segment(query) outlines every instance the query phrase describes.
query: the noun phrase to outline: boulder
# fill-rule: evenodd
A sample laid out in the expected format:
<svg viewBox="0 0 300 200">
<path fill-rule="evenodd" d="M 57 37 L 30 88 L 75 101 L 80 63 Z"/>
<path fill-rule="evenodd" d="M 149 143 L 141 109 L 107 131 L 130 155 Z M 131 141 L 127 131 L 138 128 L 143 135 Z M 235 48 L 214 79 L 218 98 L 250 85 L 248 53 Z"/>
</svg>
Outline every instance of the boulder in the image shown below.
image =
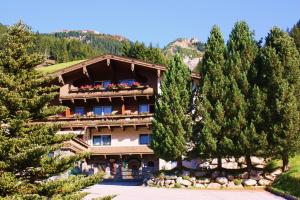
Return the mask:
<svg viewBox="0 0 300 200">
<path fill-rule="evenodd" d="M 205 188 L 205 185 L 198 183 L 197 182 L 194 186 L 197 188 L 201 188 L 201 189 Z"/>
<path fill-rule="evenodd" d="M 160 179 L 162 180 L 157 181 L 157 186 L 162 187 L 164 187 L 165 182 L 164 179 Z"/>
<path fill-rule="evenodd" d="M 202 177 L 207 175 L 207 172 L 205 171 L 197 171 L 196 173 L 195 171 L 195 176 L 198 177 Z"/>
<path fill-rule="evenodd" d="M 188 180 L 182 180 L 180 184 L 186 187 L 188 187 L 192 185 L 192 183 Z"/>
<path fill-rule="evenodd" d="M 177 178 L 177 176 L 176 175 L 173 175 L 169 176 L 165 176 L 165 179 L 172 180 L 176 180 Z"/>
<path fill-rule="evenodd" d="M 215 180 L 216 182 L 222 185 L 227 184 L 228 183 L 228 179 L 225 177 L 217 177 Z"/>
<path fill-rule="evenodd" d="M 259 176 L 263 174 L 263 171 L 261 170 L 251 170 L 250 175 L 253 176 Z"/>
<path fill-rule="evenodd" d="M 209 183 L 207 186 L 207 188 L 212 189 L 217 189 L 221 188 L 221 184 L 217 183 Z"/>
<path fill-rule="evenodd" d="M 264 177 L 269 180 L 272 181 L 273 181 L 277 178 L 276 177 L 270 174 L 265 174 Z"/>
<path fill-rule="evenodd" d="M 203 168 L 208 169 L 210 165 L 210 163 L 209 162 L 206 162 L 199 164 L 199 168 Z"/>
<path fill-rule="evenodd" d="M 248 177 L 248 172 L 244 172 L 244 173 L 238 175 L 239 178 L 243 179 L 247 179 Z"/>
<path fill-rule="evenodd" d="M 271 173 L 272 176 L 277 176 L 281 174 L 282 174 L 282 169 L 279 168 L 277 169 L 272 172 Z"/>
<path fill-rule="evenodd" d="M 146 185 L 151 186 L 153 186 L 155 184 L 153 180 L 151 180 L 151 179 L 147 181 L 146 184 Z"/>
<path fill-rule="evenodd" d="M 227 187 L 230 188 L 235 188 L 236 186 L 233 181 L 229 181 L 231 182 L 228 182 Z"/>
<path fill-rule="evenodd" d="M 258 169 L 264 169 L 265 167 L 265 165 L 261 164 L 253 166 Z"/>
<path fill-rule="evenodd" d="M 240 164 L 245 164 L 246 163 L 245 158 L 246 157 L 241 157 L 237 159 L 237 162 Z"/>
<path fill-rule="evenodd" d="M 209 169 L 215 169 L 219 166 L 215 165 L 211 165 L 210 164 Z"/>
<path fill-rule="evenodd" d="M 233 181 L 234 180 L 234 176 L 232 175 L 227 175 L 228 182 L 229 181 Z"/>
<path fill-rule="evenodd" d="M 211 182 L 212 181 L 208 178 L 205 178 L 197 180 L 197 183 L 202 184 L 207 184 Z"/>
<path fill-rule="evenodd" d="M 177 177 L 176 182 L 176 183 L 181 184 L 181 183 L 183 179 L 182 177 Z"/>
<path fill-rule="evenodd" d="M 239 167 L 237 162 L 228 162 L 223 164 L 222 163 L 222 167 L 226 169 L 238 169 Z"/>
<path fill-rule="evenodd" d="M 165 180 L 165 185 L 168 185 L 175 184 L 175 180 L 174 180 L 169 179 Z"/>
<path fill-rule="evenodd" d="M 243 184 L 246 186 L 255 186 L 257 183 L 257 181 L 253 179 L 247 179 L 243 181 Z"/>
<path fill-rule="evenodd" d="M 213 165 L 217 165 L 218 163 L 218 159 L 216 158 L 212 160 L 211 163 Z M 222 163 L 226 163 L 226 159 L 221 159 L 221 163 L 224 164 Z"/>
<path fill-rule="evenodd" d="M 259 185 L 262 186 L 267 186 L 271 184 L 271 181 L 266 179 L 260 179 L 258 182 Z"/>
<path fill-rule="evenodd" d="M 197 180 L 196 179 L 195 177 L 191 177 L 189 180 L 190 181 L 192 182 Z"/>
<path fill-rule="evenodd" d="M 263 158 L 252 156 L 251 157 L 251 161 L 252 165 L 257 165 L 266 164 L 265 161 L 265 159 Z"/>
</svg>

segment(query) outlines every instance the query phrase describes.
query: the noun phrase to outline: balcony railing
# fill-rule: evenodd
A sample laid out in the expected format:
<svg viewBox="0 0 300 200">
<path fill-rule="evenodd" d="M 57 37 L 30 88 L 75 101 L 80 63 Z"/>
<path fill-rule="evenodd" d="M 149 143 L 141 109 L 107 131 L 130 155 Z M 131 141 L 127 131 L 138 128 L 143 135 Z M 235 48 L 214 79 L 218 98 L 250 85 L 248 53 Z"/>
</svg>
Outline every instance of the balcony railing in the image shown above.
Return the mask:
<svg viewBox="0 0 300 200">
<path fill-rule="evenodd" d="M 64 100 L 83 99 L 104 98 L 121 97 L 121 98 L 126 97 L 131 97 L 144 96 L 148 97 L 154 95 L 154 90 L 152 87 L 146 86 L 139 86 L 131 87 L 127 86 L 122 87 L 102 88 L 92 87 L 80 88 L 72 86 L 68 86 L 67 88 L 61 88 L 60 93 L 60 100 Z"/>
<path fill-rule="evenodd" d="M 153 113 L 148 113 L 144 114 L 140 114 L 122 115 L 116 115 L 94 116 L 73 116 L 69 117 L 59 116 L 54 116 L 47 118 L 49 119 L 43 122 L 45 123 L 54 122 L 58 122 L 62 123 L 63 127 L 112 127 L 117 126 L 121 127 L 130 126 L 137 126 L 142 125 L 147 126 L 151 125 L 152 120 L 153 116 Z"/>
</svg>

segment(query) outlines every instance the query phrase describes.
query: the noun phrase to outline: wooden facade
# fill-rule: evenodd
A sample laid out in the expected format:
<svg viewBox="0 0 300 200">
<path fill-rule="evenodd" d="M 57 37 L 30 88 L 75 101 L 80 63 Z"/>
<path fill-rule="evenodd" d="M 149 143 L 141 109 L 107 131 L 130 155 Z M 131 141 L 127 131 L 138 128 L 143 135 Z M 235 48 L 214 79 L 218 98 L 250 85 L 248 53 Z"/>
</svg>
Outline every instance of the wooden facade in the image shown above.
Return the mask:
<svg viewBox="0 0 300 200">
<path fill-rule="evenodd" d="M 45 123 L 49 123 L 58 122 L 62 124 L 60 134 L 72 132 L 78 135 L 77 139 L 67 142 L 63 148 L 76 153 L 81 152 L 89 152 L 93 156 L 80 167 L 86 170 L 108 170 L 110 174 L 116 175 L 116 168 L 134 170 L 143 168 L 144 169 L 159 170 L 159 160 L 153 153 L 149 146 L 151 139 L 151 122 L 153 118 L 155 95 L 160 92 L 160 84 L 161 78 L 166 69 L 164 66 L 157 65 L 138 60 L 112 55 L 103 55 L 69 67 L 55 73 L 61 86 L 58 99 L 55 102 L 67 107 L 66 111 L 60 115 L 50 117 Z M 193 82 L 198 82 L 198 75 L 192 74 Z"/>
</svg>

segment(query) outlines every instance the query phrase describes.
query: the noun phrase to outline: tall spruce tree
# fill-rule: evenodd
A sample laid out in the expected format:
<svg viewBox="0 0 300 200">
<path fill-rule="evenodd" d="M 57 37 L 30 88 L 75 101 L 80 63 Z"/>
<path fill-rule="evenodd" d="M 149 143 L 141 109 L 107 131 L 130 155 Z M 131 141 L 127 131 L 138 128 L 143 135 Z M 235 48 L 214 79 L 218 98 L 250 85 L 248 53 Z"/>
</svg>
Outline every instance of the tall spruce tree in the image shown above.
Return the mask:
<svg viewBox="0 0 300 200">
<path fill-rule="evenodd" d="M 51 106 L 49 102 L 57 95 L 57 86 L 52 86 L 53 79 L 37 72 L 35 68 L 42 60 L 40 55 L 33 53 L 29 53 L 32 46 L 32 41 L 33 37 L 29 28 L 21 22 L 9 28 L 8 32 L 5 36 L 3 46 L 0 52 L 0 142 L 0 197 L 11 199 L 81 199 L 85 194 L 78 191 L 84 187 L 99 181 L 101 175 L 96 175 L 86 178 L 82 176 L 77 176 L 55 180 L 47 179 L 53 176 L 64 172 L 74 165 L 74 162 L 84 157 L 84 155 L 64 156 L 57 154 L 53 155 L 52 152 L 59 150 L 63 142 L 72 138 L 74 135 L 59 135 L 55 133 L 59 130 L 58 124 L 37 124 L 32 122 L 46 119 L 48 116 L 63 112 L 64 108 L 59 106 Z"/>
<path fill-rule="evenodd" d="M 266 135 L 263 128 L 263 118 L 265 103 L 265 95 L 258 86 L 256 82 L 257 80 L 256 58 L 259 50 L 258 46 L 254 38 L 254 34 L 250 30 L 246 22 L 237 22 L 234 27 L 230 35 L 227 47 L 228 58 L 226 66 L 226 75 L 229 81 L 229 89 L 226 95 L 226 117 L 227 121 L 226 136 L 236 142 L 231 155 L 240 156 L 245 156 L 249 173 L 252 167 L 250 155 L 257 155 L 263 152 L 263 149 L 266 145 Z"/>
<path fill-rule="evenodd" d="M 300 89 L 300 57 L 294 42 L 292 38 L 285 32 L 277 28 L 273 28 L 266 38 L 266 42 L 260 56 L 261 73 L 260 76 L 263 80 L 264 85 L 268 95 L 267 97 L 268 115 L 268 140 L 269 144 L 272 148 L 272 155 L 278 155 L 282 157 L 283 163 L 283 169 L 285 172 L 288 168 L 288 162 L 289 156 L 291 156 L 297 151 L 299 151 L 300 137 L 299 131 L 300 129 L 299 113 Z"/>
<path fill-rule="evenodd" d="M 173 160 L 177 160 L 177 166 L 182 168 L 182 156 L 186 155 L 188 150 L 188 144 L 190 141 L 192 130 L 192 121 L 189 113 L 191 102 L 192 86 L 190 70 L 185 66 L 181 57 L 177 54 L 174 58 L 172 58 L 166 72 L 164 73 L 161 85 L 161 94 L 158 94 L 155 104 L 155 111 L 153 125 L 152 143 L 151 145 L 156 155 L 168 161 Z"/>
<path fill-rule="evenodd" d="M 226 50 L 224 40 L 218 27 L 217 26 L 213 26 L 205 48 L 206 49 L 200 69 L 201 80 L 199 86 L 195 102 L 195 111 L 193 115 L 195 120 L 193 135 L 193 139 L 195 146 L 196 154 L 205 158 L 218 157 L 218 168 L 221 169 L 222 165 L 221 158 L 228 155 L 228 147 L 232 147 L 234 145 L 232 141 L 224 135 L 225 127 L 225 116 L 224 99 L 226 92 L 226 78 L 224 74 Z"/>
</svg>

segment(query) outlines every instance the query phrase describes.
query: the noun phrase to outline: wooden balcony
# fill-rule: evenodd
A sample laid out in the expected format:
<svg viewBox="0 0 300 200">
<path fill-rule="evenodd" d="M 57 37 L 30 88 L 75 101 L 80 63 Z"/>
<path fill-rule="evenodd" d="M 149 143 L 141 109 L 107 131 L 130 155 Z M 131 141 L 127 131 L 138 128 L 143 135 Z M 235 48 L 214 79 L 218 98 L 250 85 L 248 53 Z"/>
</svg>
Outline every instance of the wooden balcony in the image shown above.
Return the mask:
<svg viewBox="0 0 300 200">
<path fill-rule="evenodd" d="M 152 121 L 153 113 L 147 113 L 143 114 L 121 115 L 115 115 L 93 116 L 70 116 L 72 117 L 56 116 L 51 117 L 46 121 L 43 123 L 57 122 L 61 123 L 64 129 L 65 128 L 89 128 L 87 127 L 97 128 L 106 127 L 110 129 L 113 127 L 120 127 L 124 130 L 125 127 L 127 127 L 131 126 L 136 128 L 138 126 L 144 126 L 148 127 L 150 126 Z"/>
<path fill-rule="evenodd" d="M 60 92 L 60 98 L 59 96 L 60 101 L 66 100 L 70 100 L 74 103 L 74 100 L 83 100 L 85 101 L 89 99 L 95 99 L 98 101 L 102 98 L 107 98 L 111 101 L 112 98 L 120 98 L 122 99 L 128 97 L 136 99 L 138 97 L 145 97 L 149 98 L 149 97 L 154 95 L 154 89 L 148 86 L 131 87 L 117 88 L 103 89 L 105 88 L 85 88 L 83 89 L 68 85 L 64 85 L 66 86 L 61 87 Z"/>
</svg>

